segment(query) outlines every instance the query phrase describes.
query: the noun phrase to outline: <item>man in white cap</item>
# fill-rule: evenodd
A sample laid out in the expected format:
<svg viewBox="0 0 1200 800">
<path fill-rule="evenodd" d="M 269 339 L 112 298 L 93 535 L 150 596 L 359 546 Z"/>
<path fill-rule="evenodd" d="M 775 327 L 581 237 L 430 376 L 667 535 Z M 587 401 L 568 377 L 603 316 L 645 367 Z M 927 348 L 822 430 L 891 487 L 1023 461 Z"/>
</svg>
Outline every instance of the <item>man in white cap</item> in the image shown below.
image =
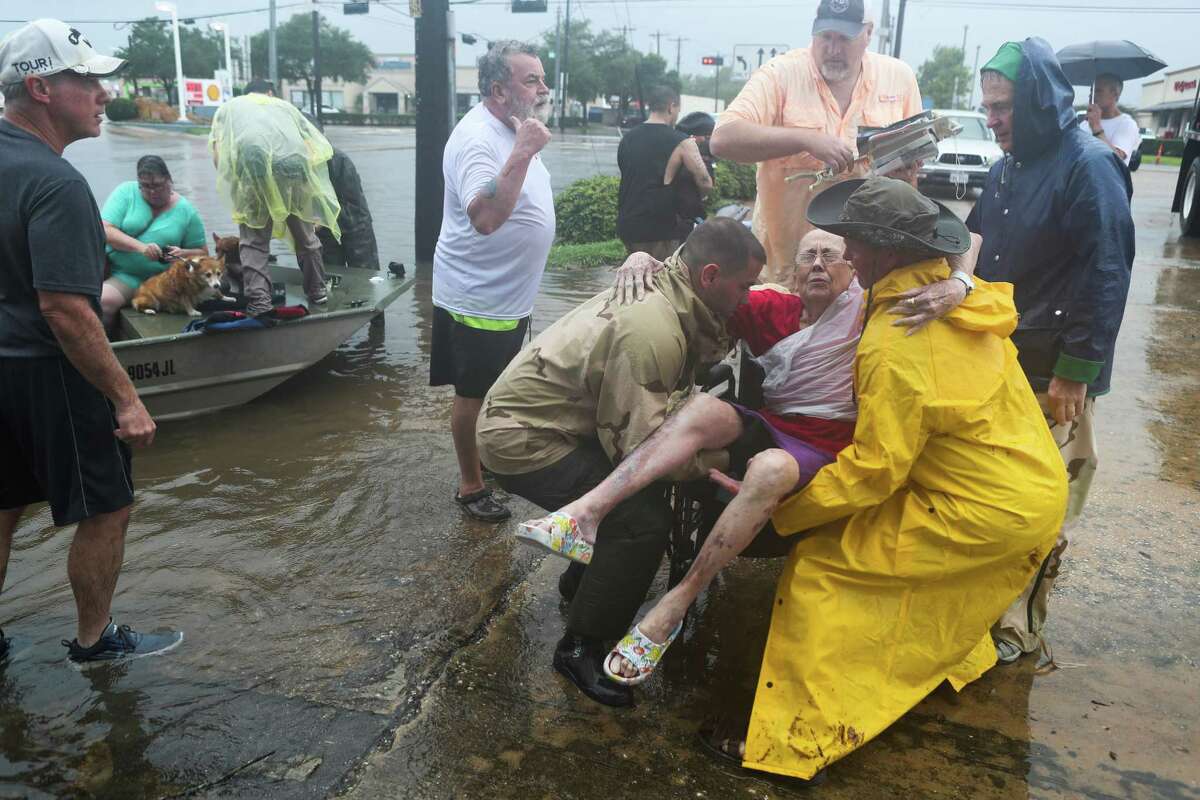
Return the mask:
<svg viewBox="0 0 1200 800">
<path fill-rule="evenodd" d="M 64 643 L 73 662 L 99 661 L 166 651 L 182 642 L 183 633 L 143 634 L 113 622 L 108 613 L 123 559 L 125 533 L 133 500 L 130 445 L 150 445 L 156 427 L 110 347 L 100 320 L 99 300 L 105 260 L 104 236 L 96 203 L 85 179 L 61 155 L 67 144 L 100 134 L 101 115 L 110 99 L 98 80 L 116 73 L 126 62 L 97 53 L 79 30 L 57 20 L 41 19 L 27 24 L 0 41 L 0 86 L 7 106 L 0 122 L 0 281 L 0 507 L 0 587 L 5 574 L 14 531 L 27 505 L 47 500 L 55 526 L 78 524 L 66 565 L 79 616 L 75 640 Z M 0 659 L 11 645 L 0 633 Z"/>
</svg>

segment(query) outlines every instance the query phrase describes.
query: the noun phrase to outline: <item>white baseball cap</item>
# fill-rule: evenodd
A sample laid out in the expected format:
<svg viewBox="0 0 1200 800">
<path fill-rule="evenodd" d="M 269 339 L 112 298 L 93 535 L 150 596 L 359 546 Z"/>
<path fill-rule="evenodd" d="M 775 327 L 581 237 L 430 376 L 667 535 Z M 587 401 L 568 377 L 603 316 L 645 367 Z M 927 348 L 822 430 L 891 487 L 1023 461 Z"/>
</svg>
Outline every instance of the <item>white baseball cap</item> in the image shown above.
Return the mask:
<svg viewBox="0 0 1200 800">
<path fill-rule="evenodd" d="M 126 60 L 99 54 L 79 30 L 59 20 L 46 18 L 35 20 L 16 30 L 0 41 L 0 86 L 17 83 L 29 76 L 46 76 L 69 70 L 77 74 L 92 77 L 109 77 L 125 66 Z"/>
</svg>

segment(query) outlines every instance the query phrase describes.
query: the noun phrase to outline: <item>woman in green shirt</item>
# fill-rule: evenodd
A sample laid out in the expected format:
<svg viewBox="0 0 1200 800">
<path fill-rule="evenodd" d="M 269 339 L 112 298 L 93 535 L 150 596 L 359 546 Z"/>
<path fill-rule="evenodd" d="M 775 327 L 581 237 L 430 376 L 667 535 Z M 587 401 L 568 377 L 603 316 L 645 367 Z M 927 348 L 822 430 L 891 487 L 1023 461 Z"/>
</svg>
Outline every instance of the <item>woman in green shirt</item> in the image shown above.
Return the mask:
<svg viewBox="0 0 1200 800">
<path fill-rule="evenodd" d="M 107 243 L 107 252 L 111 274 L 102 287 L 101 305 L 105 327 L 110 327 L 118 311 L 130 302 L 142 282 L 168 268 L 163 258 L 208 255 L 205 229 L 198 213 L 189 201 L 174 191 L 171 176 L 163 159 L 154 155 L 145 155 L 137 163 L 137 180 L 121 183 L 108 197 L 101 212 Z"/>
</svg>

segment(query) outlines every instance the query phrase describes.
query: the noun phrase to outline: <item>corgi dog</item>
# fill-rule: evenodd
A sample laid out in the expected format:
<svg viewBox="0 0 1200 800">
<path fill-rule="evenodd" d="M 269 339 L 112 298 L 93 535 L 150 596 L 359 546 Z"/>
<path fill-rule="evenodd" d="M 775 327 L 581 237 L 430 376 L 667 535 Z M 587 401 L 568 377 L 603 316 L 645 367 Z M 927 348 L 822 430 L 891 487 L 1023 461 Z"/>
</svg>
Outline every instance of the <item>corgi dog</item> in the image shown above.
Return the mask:
<svg viewBox="0 0 1200 800">
<path fill-rule="evenodd" d="M 240 238 L 236 236 L 221 236 L 214 231 L 213 236 L 216 256 L 224 259 L 226 273 L 224 282 L 221 288 L 223 292 L 235 292 L 235 285 L 240 288 L 242 277 L 242 271 L 240 257 Z"/>
<path fill-rule="evenodd" d="M 168 269 L 142 283 L 132 301 L 132 308 L 146 314 L 154 314 L 159 311 L 185 314 L 195 317 L 202 315 L 195 307 L 196 303 L 211 296 L 218 296 L 225 300 L 233 300 L 221 292 L 220 287 L 225 267 L 224 258 L 199 257 L 188 259 L 176 259 Z"/>
<path fill-rule="evenodd" d="M 232 268 L 240 265 L 240 240 L 238 236 L 230 236 L 222 237 L 214 231 L 213 236 L 215 244 L 215 252 L 217 257 L 223 257 L 226 265 L 226 269 L 231 272 L 237 272 Z"/>
</svg>

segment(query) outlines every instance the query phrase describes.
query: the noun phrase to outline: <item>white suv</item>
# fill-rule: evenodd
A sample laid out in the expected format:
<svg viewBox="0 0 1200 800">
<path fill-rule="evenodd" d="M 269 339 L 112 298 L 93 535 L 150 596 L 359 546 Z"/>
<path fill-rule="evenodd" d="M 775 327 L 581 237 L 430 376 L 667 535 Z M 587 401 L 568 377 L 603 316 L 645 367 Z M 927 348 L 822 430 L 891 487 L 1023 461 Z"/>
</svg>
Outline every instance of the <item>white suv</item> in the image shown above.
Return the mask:
<svg viewBox="0 0 1200 800">
<path fill-rule="evenodd" d="M 964 129 L 958 135 L 938 142 L 938 158 L 934 161 L 925 161 L 919 172 L 919 181 L 925 184 L 948 185 L 958 187 L 981 188 L 985 185 L 987 175 L 992 164 L 1003 158 L 1003 152 L 996 143 L 994 135 L 986 126 L 986 116 L 980 113 L 962 110 L 933 110 L 936 117 L 949 117 Z"/>
</svg>

